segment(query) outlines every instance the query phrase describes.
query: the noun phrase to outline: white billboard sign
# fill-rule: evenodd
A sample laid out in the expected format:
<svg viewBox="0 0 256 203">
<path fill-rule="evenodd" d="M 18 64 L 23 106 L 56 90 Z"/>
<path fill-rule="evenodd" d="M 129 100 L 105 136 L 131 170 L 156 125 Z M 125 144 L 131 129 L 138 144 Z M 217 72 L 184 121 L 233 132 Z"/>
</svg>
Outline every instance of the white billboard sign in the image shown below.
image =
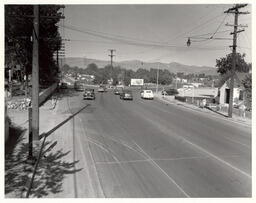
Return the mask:
<svg viewBox="0 0 256 203">
<path fill-rule="evenodd" d="M 144 79 L 131 79 L 131 86 L 143 86 L 144 84 Z"/>
</svg>

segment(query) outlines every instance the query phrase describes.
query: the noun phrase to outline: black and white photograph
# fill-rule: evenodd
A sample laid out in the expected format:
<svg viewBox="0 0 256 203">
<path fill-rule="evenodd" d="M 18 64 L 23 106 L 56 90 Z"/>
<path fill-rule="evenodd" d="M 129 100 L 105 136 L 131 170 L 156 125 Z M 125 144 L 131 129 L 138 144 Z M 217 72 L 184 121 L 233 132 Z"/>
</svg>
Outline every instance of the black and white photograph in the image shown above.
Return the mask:
<svg viewBox="0 0 256 203">
<path fill-rule="evenodd" d="M 127 199 L 160 198 L 169 201 L 188 199 L 215 198 L 233 201 L 253 201 L 253 125 L 252 72 L 253 50 L 253 29 L 254 1 L 233 1 L 201 1 L 181 3 L 176 1 L 162 2 L 107 2 L 37 1 L 5 1 L 2 5 L 2 68 L 1 74 L 3 113 L 2 135 L 4 133 L 3 147 L 3 199 L 8 200 L 24 198 L 88 198 L 101 199 L 118 198 Z"/>
</svg>

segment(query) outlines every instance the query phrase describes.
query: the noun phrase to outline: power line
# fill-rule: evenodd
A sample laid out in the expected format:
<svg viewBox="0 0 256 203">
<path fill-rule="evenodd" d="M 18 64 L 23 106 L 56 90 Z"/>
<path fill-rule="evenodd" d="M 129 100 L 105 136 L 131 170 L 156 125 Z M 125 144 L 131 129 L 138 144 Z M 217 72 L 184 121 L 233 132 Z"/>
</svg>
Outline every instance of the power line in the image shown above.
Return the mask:
<svg viewBox="0 0 256 203">
<path fill-rule="evenodd" d="M 201 34 L 184 37 L 186 38 L 191 37 L 191 38 L 201 36 L 206 36 L 214 33 L 212 32 L 209 33 Z M 216 33 L 221 33 L 230 32 L 233 30 L 228 29 L 230 30 L 217 31 Z"/>
<path fill-rule="evenodd" d="M 86 31 L 84 31 L 80 29 L 73 27 L 72 28 L 67 26 L 64 26 L 68 29 L 69 29 L 86 34 L 94 36 L 101 38 L 107 39 L 113 41 L 117 41 L 126 44 L 135 46 L 150 47 L 167 48 L 184 49 L 185 51 L 186 47 L 185 46 L 181 46 L 163 43 L 162 42 L 158 42 L 158 44 L 151 43 L 147 43 L 137 42 L 121 39 L 110 36 L 105 36 L 101 34 L 93 33 Z M 224 48 L 222 47 L 193 47 L 193 49 L 210 50 L 221 50 Z"/>
<path fill-rule="evenodd" d="M 136 41 L 148 43 L 158 43 L 160 42 L 147 40 L 142 39 L 134 38 L 126 36 L 118 35 L 112 33 L 108 33 L 99 31 L 97 31 L 90 29 L 86 28 L 88 29 L 83 28 L 84 33 L 85 32 L 92 33 L 105 36 L 106 37 L 113 37 L 117 39 L 124 40 L 132 41 Z M 71 25 L 66 25 L 71 28 L 73 27 L 74 29 L 75 27 Z"/>
<path fill-rule="evenodd" d="M 212 18 L 208 20 L 203 23 L 198 25 L 187 31 L 182 33 L 183 34 L 180 34 L 177 36 L 171 39 L 172 40 L 176 39 L 189 33 L 190 33 L 198 28 L 199 28 L 205 25 L 214 20 L 216 20 L 216 18 L 220 17 L 224 14 L 220 14 L 220 15 L 215 16 Z"/>
<path fill-rule="evenodd" d="M 213 38 L 214 36 L 218 31 L 221 26 L 224 22 L 226 18 L 228 15 L 228 13 L 227 13 L 220 24 L 219 25 L 216 30 L 210 38 Z"/>
<path fill-rule="evenodd" d="M 214 33 L 211 33 L 211 36 L 207 38 L 199 37 L 189 37 L 190 41 L 191 43 L 191 41 L 194 42 L 204 42 L 210 40 L 214 40 L 212 39 L 217 40 L 233 40 L 230 38 L 217 38 L 215 37 L 214 39 L 215 34 L 219 32 L 218 31 L 224 22 L 226 18 L 228 15 L 228 13 L 226 13 L 226 14 L 221 22 L 218 26 Z M 190 40 L 192 39 L 202 39 L 200 40 Z"/>
</svg>

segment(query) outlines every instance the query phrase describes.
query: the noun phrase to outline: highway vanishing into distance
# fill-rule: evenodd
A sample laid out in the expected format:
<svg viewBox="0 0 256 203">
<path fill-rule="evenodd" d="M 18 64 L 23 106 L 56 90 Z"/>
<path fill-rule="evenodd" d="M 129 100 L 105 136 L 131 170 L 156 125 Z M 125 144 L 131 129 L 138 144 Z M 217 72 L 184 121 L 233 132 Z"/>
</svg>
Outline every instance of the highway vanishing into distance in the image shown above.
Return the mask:
<svg viewBox="0 0 256 203">
<path fill-rule="evenodd" d="M 88 169 L 74 175 L 74 185 L 77 197 L 86 197 L 85 192 L 89 193 L 96 197 L 149 197 L 153 198 L 166 197 L 251 197 L 252 193 L 251 162 L 251 128 L 246 126 L 219 119 L 203 112 L 198 112 L 175 105 L 168 105 L 156 99 L 152 100 L 142 100 L 139 96 L 139 92 L 133 91 L 134 101 L 123 101 L 111 91 L 104 93 L 96 93 L 96 101 L 82 100 L 82 92 L 71 93 L 74 90 L 67 90 L 67 94 L 58 107 L 58 113 L 73 113 L 86 104 L 92 104 L 73 119 L 73 144 L 75 152 L 74 160 L 84 160 L 79 163 L 81 168 Z M 87 171 L 86 175 L 81 174 Z"/>
</svg>

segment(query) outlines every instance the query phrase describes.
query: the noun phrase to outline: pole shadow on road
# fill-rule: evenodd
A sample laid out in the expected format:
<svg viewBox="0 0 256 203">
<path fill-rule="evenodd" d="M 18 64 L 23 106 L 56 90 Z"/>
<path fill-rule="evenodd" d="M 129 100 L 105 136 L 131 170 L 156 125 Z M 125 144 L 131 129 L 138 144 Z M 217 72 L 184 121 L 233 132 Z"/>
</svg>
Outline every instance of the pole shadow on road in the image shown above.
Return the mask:
<svg viewBox="0 0 256 203">
<path fill-rule="evenodd" d="M 228 118 L 228 116 L 222 113 L 211 108 L 206 106 L 205 108 L 211 111 L 224 117 Z"/>
<path fill-rule="evenodd" d="M 65 175 L 69 174 L 73 174 L 82 170 L 82 168 L 76 170 L 75 165 L 79 162 L 77 161 L 68 162 L 63 160 L 63 158 L 68 155 L 70 151 L 65 152 L 63 149 L 55 150 L 53 148 L 57 145 L 57 141 L 54 142 L 46 142 L 44 146 L 43 152 L 44 156 L 40 161 L 38 169 L 34 180 L 32 189 L 30 193 L 30 197 L 46 197 L 49 195 L 59 193 L 62 191 L 62 186 Z M 30 179 L 32 175 L 34 166 L 27 163 L 28 153 L 28 143 L 24 143 L 24 130 L 19 128 L 15 129 L 15 134 L 11 134 L 11 138 L 7 142 L 5 146 L 5 196 L 8 198 L 15 198 L 24 197 L 24 195 L 28 189 Z"/>
</svg>

